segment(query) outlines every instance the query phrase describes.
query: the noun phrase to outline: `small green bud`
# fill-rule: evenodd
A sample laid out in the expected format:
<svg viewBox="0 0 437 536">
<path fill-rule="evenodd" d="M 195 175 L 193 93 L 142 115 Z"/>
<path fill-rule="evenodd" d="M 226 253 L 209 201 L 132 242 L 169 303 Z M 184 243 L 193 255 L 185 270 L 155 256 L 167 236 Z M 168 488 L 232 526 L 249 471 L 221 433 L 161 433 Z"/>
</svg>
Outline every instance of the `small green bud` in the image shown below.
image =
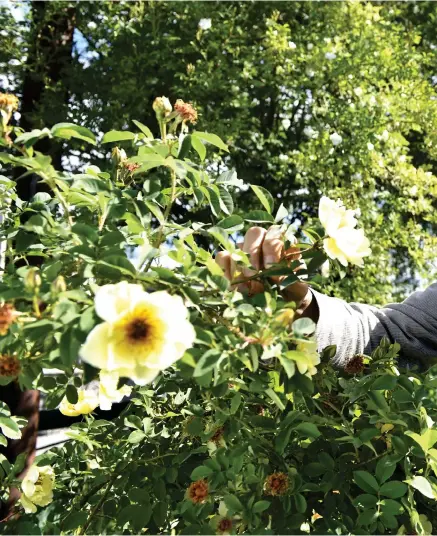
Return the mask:
<svg viewBox="0 0 437 536">
<path fill-rule="evenodd" d="M 155 112 L 158 119 L 161 119 L 169 115 L 172 111 L 172 106 L 168 98 L 164 97 L 158 97 L 154 100 L 153 105 L 153 109 Z"/>
<path fill-rule="evenodd" d="M 34 268 L 30 268 L 25 277 L 25 281 L 24 281 L 26 289 L 30 291 L 34 291 L 40 288 L 42 281 L 41 277 L 38 272 L 38 269 Z"/>
<path fill-rule="evenodd" d="M 65 279 L 63 276 L 59 276 L 52 282 L 51 287 L 51 292 L 54 294 L 58 294 L 66 291 L 67 287 Z"/>
<path fill-rule="evenodd" d="M 113 164 L 117 167 L 123 164 L 127 159 L 127 155 L 124 149 L 120 149 L 119 147 L 114 147 L 112 151 L 112 156 Z"/>
</svg>

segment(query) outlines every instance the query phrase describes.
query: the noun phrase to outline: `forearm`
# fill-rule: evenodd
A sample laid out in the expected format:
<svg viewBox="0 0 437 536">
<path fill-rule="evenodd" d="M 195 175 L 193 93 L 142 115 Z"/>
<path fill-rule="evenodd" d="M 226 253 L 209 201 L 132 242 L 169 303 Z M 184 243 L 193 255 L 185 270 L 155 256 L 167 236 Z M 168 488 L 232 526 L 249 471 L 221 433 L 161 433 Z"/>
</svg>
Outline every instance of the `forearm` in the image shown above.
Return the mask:
<svg viewBox="0 0 437 536">
<path fill-rule="evenodd" d="M 429 362 L 429 357 L 437 357 L 437 285 L 433 285 L 425 291 L 415 293 L 404 302 L 400 304 L 391 304 L 381 309 L 372 306 L 354 303 L 349 304 L 341 300 L 329 297 L 311 290 L 318 307 L 319 313 L 316 334 L 320 350 L 329 345 L 337 345 L 337 352 L 333 363 L 343 368 L 356 353 L 370 353 L 377 347 L 383 337 L 400 344 L 403 355 L 414 360 L 420 359 Z"/>
</svg>

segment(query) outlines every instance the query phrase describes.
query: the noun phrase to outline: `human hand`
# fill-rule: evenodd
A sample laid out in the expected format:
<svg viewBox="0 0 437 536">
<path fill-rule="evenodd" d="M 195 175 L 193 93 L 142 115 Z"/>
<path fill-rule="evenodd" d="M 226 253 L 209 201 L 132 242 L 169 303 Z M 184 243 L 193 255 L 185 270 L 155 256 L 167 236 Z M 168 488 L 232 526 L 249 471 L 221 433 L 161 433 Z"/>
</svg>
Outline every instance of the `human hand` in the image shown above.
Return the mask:
<svg viewBox="0 0 437 536">
<path fill-rule="evenodd" d="M 248 254 L 251 264 L 257 271 L 266 269 L 286 258 L 291 262 L 301 258 L 299 248 L 292 246 L 285 251 L 284 239 L 281 227 L 276 225 L 270 227 L 267 231 L 260 227 L 252 227 L 247 231 L 241 246 L 243 251 Z M 312 303 L 312 295 L 306 283 L 299 281 L 290 285 L 283 290 L 283 295 L 286 300 L 296 302 L 302 316 L 304 310 Z M 230 281 L 247 279 L 256 275 L 256 271 L 245 267 L 241 268 L 241 272 L 236 279 L 236 265 L 228 252 L 222 251 L 216 255 L 216 262 L 222 269 L 225 275 Z M 253 295 L 264 291 L 264 286 L 262 282 L 254 279 L 236 284 L 236 288 L 241 292 Z M 270 279 L 276 283 L 281 283 L 287 276 L 275 276 Z M 297 271 L 302 268 L 302 265 L 295 270 Z"/>
</svg>

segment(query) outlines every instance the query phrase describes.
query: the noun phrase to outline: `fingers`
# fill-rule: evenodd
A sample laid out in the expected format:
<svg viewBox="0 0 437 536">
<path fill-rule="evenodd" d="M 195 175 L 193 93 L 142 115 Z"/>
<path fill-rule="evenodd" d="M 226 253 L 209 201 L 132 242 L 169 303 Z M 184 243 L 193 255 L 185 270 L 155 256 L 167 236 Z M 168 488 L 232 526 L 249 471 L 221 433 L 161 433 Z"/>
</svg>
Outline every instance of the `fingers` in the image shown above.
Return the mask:
<svg viewBox="0 0 437 536">
<path fill-rule="evenodd" d="M 242 249 L 245 253 L 249 254 L 250 264 L 257 270 L 255 271 L 247 268 L 243 268 L 243 277 L 247 278 L 252 276 L 259 270 L 263 269 L 262 250 L 262 245 L 266 234 L 266 230 L 260 227 L 252 227 L 246 233 Z M 255 280 L 251 280 L 239 286 L 239 290 L 243 292 L 247 292 L 250 294 L 256 294 L 262 292 L 264 288 L 263 284 Z"/>
<path fill-rule="evenodd" d="M 243 251 L 249 255 L 250 261 L 252 266 L 257 270 L 263 269 L 262 256 L 262 247 L 264 239 L 267 233 L 266 230 L 260 227 L 251 227 L 247 232 L 245 236 L 243 247 Z"/>
<path fill-rule="evenodd" d="M 274 264 L 280 262 L 283 256 L 284 246 L 283 233 L 280 226 L 271 226 L 267 232 L 264 240 L 262 248 L 262 252 L 264 267 L 268 268 Z"/>
<path fill-rule="evenodd" d="M 226 251 L 221 251 L 216 255 L 215 259 L 216 263 L 221 267 L 223 271 L 225 276 L 228 280 L 232 280 L 233 272 L 232 274 L 231 267 L 231 259 L 232 261 L 230 254 Z"/>
</svg>

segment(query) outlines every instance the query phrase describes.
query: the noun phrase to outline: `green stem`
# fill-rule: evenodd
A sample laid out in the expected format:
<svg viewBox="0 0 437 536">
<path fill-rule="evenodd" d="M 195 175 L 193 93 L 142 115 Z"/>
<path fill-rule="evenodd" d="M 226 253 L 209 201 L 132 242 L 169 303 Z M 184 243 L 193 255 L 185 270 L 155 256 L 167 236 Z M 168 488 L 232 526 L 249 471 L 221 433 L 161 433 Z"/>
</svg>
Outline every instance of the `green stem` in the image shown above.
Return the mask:
<svg viewBox="0 0 437 536">
<path fill-rule="evenodd" d="M 172 168 L 170 172 L 171 174 L 171 191 L 169 203 L 168 203 L 164 213 L 164 219 L 162 224 L 161 224 L 157 240 L 154 247 L 158 249 L 162 242 L 163 238 L 164 229 L 169 217 L 176 195 L 176 173 Z"/>
</svg>

